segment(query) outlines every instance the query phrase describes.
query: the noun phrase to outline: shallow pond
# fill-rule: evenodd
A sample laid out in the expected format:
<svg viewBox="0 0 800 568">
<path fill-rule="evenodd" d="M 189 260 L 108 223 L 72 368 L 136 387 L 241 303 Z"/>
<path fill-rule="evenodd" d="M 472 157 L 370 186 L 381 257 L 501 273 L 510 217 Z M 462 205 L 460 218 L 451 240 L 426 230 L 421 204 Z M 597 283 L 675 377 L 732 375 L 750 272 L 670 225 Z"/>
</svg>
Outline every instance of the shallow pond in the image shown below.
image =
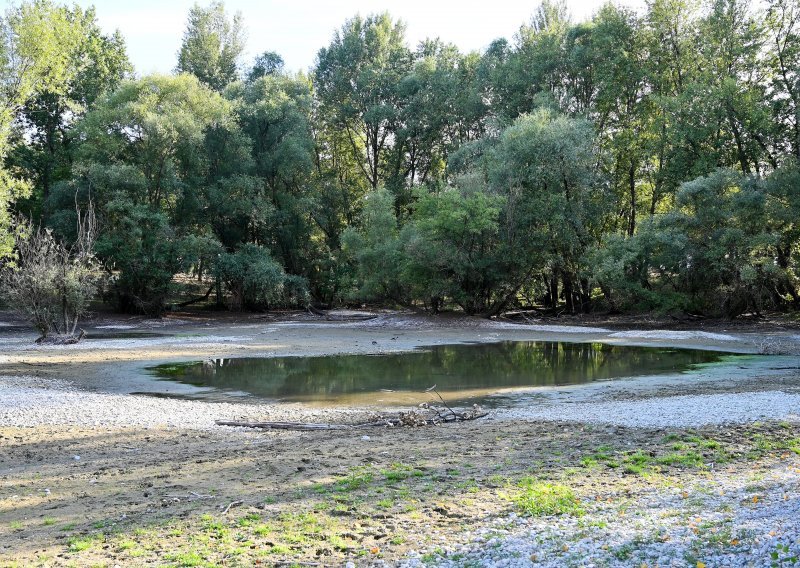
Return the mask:
<svg viewBox="0 0 800 568">
<path fill-rule="evenodd" d="M 423 392 L 433 386 L 448 399 L 463 402 L 485 402 L 488 395 L 507 389 L 579 384 L 630 377 L 680 373 L 692 370 L 697 365 L 729 361 L 731 355 L 710 351 L 609 345 L 600 343 L 506 341 L 492 344 L 468 344 L 435 346 L 409 352 L 374 355 L 339 355 L 306 357 L 232 358 L 169 364 L 149 368 L 150 372 L 163 379 L 208 388 L 216 392 L 253 396 L 260 398 L 328 404 L 411 404 L 430 400 L 431 395 Z"/>
</svg>

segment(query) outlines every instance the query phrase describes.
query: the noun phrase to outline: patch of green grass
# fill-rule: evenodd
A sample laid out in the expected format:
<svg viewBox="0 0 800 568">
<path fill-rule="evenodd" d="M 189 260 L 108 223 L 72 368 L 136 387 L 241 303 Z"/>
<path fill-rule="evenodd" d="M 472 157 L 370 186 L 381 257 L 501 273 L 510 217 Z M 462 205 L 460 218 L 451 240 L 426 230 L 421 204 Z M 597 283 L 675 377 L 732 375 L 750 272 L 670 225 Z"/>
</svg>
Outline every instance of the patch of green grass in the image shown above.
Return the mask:
<svg viewBox="0 0 800 568">
<path fill-rule="evenodd" d="M 337 535 L 331 535 L 327 541 L 336 549 L 340 551 L 345 551 L 351 548 L 347 543 L 341 536 Z"/>
<path fill-rule="evenodd" d="M 532 477 L 525 477 L 518 484 L 520 491 L 512 496 L 512 500 L 517 508 L 526 515 L 535 516 L 566 515 L 579 516 L 584 513 L 579 501 L 571 488 L 564 485 L 548 483 Z"/>
<path fill-rule="evenodd" d="M 9 523 L 9 528 L 10 528 L 15 531 L 19 531 L 23 530 L 24 524 L 20 521 L 13 521 Z"/>
<path fill-rule="evenodd" d="M 598 461 L 602 461 L 610 459 L 613 455 L 614 450 L 611 446 L 607 445 L 602 445 L 597 447 L 595 452 L 592 457 Z"/>
<path fill-rule="evenodd" d="M 269 554 L 287 554 L 291 552 L 291 548 L 289 546 L 282 544 L 275 544 L 268 548 L 266 552 Z"/>
<path fill-rule="evenodd" d="M 393 507 L 394 503 L 393 499 L 389 498 L 385 498 L 380 500 L 376 503 L 376 507 L 383 509 L 390 509 Z"/>
<path fill-rule="evenodd" d="M 776 439 L 768 440 L 763 437 L 759 437 L 758 444 L 759 449 L 783 451 L 790 451 L 796 454 L 800 455 L 800 438 Z"/>
<path fill-rule="evenodd" d="M 261 516 L 256 513 L 250 513 L 243 517 L 238 519 L 236 523 L 238 527 L 248 527 L 261 520 Z"/>
<path fill-rule="evenodd" d="M 600 464 L 596 458 L 590 456 L 586 456 L 581 459 L 581 465 L 585 468 L 589 469 L 593 469 L 599 466 Z"/>
<path fill-rule="evenodd" d="M 254 526 L 252 530 L 255 535 L 260 536 L 265 536 L 271 534 L 274 530 L 273 526 L 267 523 L 264 523 Z"/>
<path fill-rule="evenodd" d="M 598 528 L 602 529 L 608 527 L 608 522 L 602 519 L 593 519 L 595 520 L 581 521 L 578 522 L 578 526 L 590 528 Z"/>
<path fill-rule="evenodd" d="M 643 466 L 632 464 L 628 464 L 623 467 L 623 472 L 627 474 L 634 475 L 644 475 L 647 471 Z"/>
<path fill-rule="evenodd" d="M 622 560 L 627 560 L 631 558 L 633 552 L 633 548 L 630 544 L 626 544 L 613 549 L 612 553 L 617 559 Z"/>
<path fill-rule="evenodd" d="M 686 452 L 673 452 L 657 457 L 655 461 L 659 464 L 664 465 L 692 468 L 703 466 L 703 456 L 694 451 L 690 451 Z"/>
<path fill-rule="evenodd" d="M 640 450 L 627 455 L 623 459 L 623 471 L 628 474 L 641 475 L 645 474 L 652 462 L 652 457 Z"/>
<path fill-rule="evenodd" d="M 366 466 L 359 467 L 355 467 L 350 470 L 347 476 L 337 481 L 336 486 L 338 490 L 343 492 L 361 489 L 373 482 L 374 478 L 374 473 L 373 468 Z"/>
<path fill-rule="evenodd" d="M 211 514 L 206 514 L 201 517 L 202 525 L 202 531 L 216 538 L 224 538 L 229 532 L 223 521 L 216 519 Z"/>
<path fill-rule="evenodd" d="M 67 540 L 67 545 L 69 552 L 81 552 L 90 548 L 95 543 L 95 539 L 91 537 L 72 537 Z"/>
<path fill-rule="evenodd" d="M 402 481 L 411 477 L 422 477 L 424 473 L 410 465 L 399 463 L 392 463 L 389 468 L 381 471 L 382 474 L 387 481 L 392 482 L 397 482 Z"/>
<path fill-rule="evenodd" d="M 43 520 L 43 526 L 51 526 L 55 524 L 56 523 L 56 519 L 52 517 L 45 517 Z"/>
<path fill-rule="evenodd" d="M 195 551 L 189 551 L 187 552 L 177 553 L 166 556 L 167 558 L 178 566 L 185 567 L 196 567 L 208 565 L 204 557 Z"/>
</svg>

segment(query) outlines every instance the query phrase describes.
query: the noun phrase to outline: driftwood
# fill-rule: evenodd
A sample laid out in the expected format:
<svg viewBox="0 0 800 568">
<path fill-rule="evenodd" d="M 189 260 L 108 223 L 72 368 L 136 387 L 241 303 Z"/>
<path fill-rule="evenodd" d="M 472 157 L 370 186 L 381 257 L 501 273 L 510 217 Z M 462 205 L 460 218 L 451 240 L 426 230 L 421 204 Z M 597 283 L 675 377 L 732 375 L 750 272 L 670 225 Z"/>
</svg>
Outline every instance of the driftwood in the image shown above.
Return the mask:
<svg viewBox="0 0 800 568">
<path fill-rule="evenodd" d="M 285 422 L 258 422 L 217 420 L 215 424 L 221 426 L 228 426 L 261 429 L 273 429 L 303 431 L 322 430 L 351 430 L 374 427 L 391 427 L 436 425 L 444 423 L 457 422 L 479 419 L 487 416 L 488 412 L 480 412 L 466 417 L 438 416 L 431 418 L 424 418 L 418 414 L 406 413 L 401 417 L 387 417 L 373 421 L 351 425 L 341 424 L 319 423 Z"/>
<path fill-rule="evenodd" d="M 421 410 L 413 410 L 389 416 L 376 414 L 367 422 L 352 425 L 344 424 L 285 422 L 275 422 L 263 421 L 259 422 L 220 420 L 216 421 L 216 425 L 266 429 L 273 429 L 307 431 L 314 430 L 351 430 L 375 427 L 411 427 L 432 425 L 473 420 L 485 417 L 489 414 L 483 411 L 477 404 L 467 410 L 459 412 L 450 407 L 439 393 L 435 385 L 425 392 L 433 392 L 445 407 L 443 408 L 427 404 L 421 405 Z"/>
</svg>

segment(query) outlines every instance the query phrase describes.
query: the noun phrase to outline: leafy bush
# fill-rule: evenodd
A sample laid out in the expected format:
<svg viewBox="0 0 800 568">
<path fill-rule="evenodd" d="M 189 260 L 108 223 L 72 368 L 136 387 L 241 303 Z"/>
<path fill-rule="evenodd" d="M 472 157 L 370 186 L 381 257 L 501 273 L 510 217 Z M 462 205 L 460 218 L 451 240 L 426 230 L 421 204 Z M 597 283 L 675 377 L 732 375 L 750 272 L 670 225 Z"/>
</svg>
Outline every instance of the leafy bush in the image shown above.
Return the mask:
<svg viewBox="0 0 800 568">
<path fill-rule="evenodd" d="M 275 261 L 267 250 L 249 242 L 233 253 L 226 253 L 219 255 L 216 266 L 217 275 L 225 284 L 230 294 L 230 308 L 236 310 L 247 309 L 263 309 L 280 305 L 305 305 L 308 300 L 307 282 L 303 278 L 286 274 L 280 264 Z"/>
</svg>

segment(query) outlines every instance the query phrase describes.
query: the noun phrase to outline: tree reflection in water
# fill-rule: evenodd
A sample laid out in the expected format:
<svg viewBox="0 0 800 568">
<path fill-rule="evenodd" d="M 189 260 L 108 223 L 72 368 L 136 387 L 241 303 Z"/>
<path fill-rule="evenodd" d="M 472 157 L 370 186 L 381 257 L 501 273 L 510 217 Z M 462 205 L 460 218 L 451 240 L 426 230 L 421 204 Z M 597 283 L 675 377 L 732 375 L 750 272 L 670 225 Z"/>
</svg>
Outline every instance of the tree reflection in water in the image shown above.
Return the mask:
<svg viewBox="0 0 800 568">
<path fill-rule="evenodd" d="M 506 388 L 568 385 L 626 377 L 685 372 L 697 364 L 717 362 L 724 356 L 720 352 L 608 345 L 600 343 L 582 343 L 508 341 L 492 344 L 442 345 L 404 353 L 373 355 L 344 355 L 308 357 L 232 358 L 159 366 L 151 369 L 159 376 L 184 383 L 224 390 L 244 391 L 260 398 L 341 403 L 352 401 L 352 394 L 362 398 L 371 393 L 386 399 L 385 391 L 419 392 L 435 384 L 440 392 L 452 394 L 463 393 L 473 397 Z"/>
</svg>

